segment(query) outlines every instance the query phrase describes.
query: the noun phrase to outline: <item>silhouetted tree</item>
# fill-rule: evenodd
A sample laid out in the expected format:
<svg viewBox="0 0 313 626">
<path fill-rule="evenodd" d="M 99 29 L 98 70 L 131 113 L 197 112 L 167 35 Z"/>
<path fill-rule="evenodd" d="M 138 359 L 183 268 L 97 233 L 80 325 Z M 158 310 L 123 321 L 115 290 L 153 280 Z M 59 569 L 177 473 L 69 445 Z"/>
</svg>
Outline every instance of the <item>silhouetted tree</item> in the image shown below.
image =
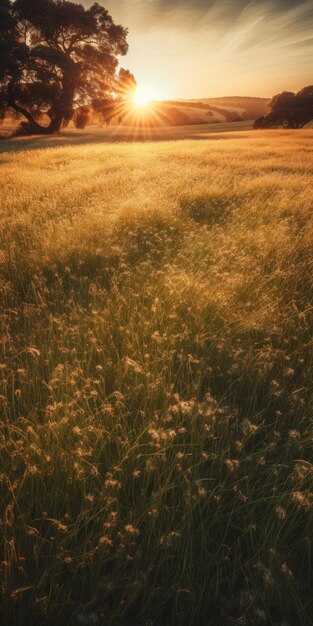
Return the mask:
<svg viewBox="0 0 313 626">
<path fill-rule="evenodd" d="M 88 107 L 84 106 L 79 108 L 75 111 L 73 118 L 74 124 L 77 129 L 84 129 L 90 120 L 90 110 Z"/>
<path fill-rule="evenodd" d="M 25 117 L 27 121 L 22 124 L 22 131 L 26 133 L 55 133 L 72 118 L 76 109 L 93 108 L 98 111 L 105 110 L 109 107 L 122 109 L 136 85 L 134 78 L 128 71 L 122 69 L 117 75 L 118 57 L 126 54 L 128 49 L 126 38 L 128 31 L 120 25 L 116 25 L 107 10 L 97 3 L 86 9 L 82 5 L 66 0 L 0 0 L 0 116 L 3 117 L 9 108 Z M 44 115 L 50 119 L 50 123 L 45 127 L 39 122 Z"/>
<path fill-rule="evenodd" d="M 270 124 L 266 116 L 261 116 L 254 121 L 253 128 L 256 129 L 261 129 L 270 128 Z"/>
<path fill-rule="evenodd" d="M 115 117 L 119 123 L 122 123 L 126 114 L 129 110 L 131 101 L 135 92 L 137 83 L 136 82 L 133 75 L 127 70 L 121 68 L 114 85 L 115 89 L 114 98 L 106 96 L 99 99 L 95 98 L 92 103 L 94 111 L 100 114 L 101 121 L 108 125 Z"/>
<path fill-rule="evenodd" d="M 308 123 L 313 120 L 313 86 L 308 86 L 297 93 L 289 92 L 283 92 L 273 97 L 269 105 L 269 111 L 268 115 L 258 118 L 254 123 L 254 128 L 258 129 L 267 128 L 276 128 L 280 127 L 294 129 L 302 128 Z"/>
</svg>

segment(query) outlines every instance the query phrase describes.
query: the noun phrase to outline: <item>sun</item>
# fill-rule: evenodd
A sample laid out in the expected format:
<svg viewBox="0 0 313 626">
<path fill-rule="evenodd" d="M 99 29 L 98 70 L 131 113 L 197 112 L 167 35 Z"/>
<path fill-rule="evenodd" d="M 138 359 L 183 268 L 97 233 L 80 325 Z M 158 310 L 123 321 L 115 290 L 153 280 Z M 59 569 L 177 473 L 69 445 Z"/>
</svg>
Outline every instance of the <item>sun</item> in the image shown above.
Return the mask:
<svg viewBox="0 0 313 626">
<path fill-rule="evenodd" d="M 157 95 L 156 92 L 151 86 L 147 85 L 137 85 L 136 91 L 134 97 L 134 104 L 138 107 L 145 107 L 149 105 L 152 101 L 157 99 Z"/>
</svg>

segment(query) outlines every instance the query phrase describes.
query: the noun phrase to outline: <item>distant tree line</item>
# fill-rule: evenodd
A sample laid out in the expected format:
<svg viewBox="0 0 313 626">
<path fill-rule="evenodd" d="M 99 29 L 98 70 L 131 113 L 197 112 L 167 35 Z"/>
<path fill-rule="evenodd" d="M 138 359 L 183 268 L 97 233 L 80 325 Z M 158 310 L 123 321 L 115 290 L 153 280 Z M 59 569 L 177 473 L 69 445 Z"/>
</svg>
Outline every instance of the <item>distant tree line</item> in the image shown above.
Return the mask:
<svg viewBox="0 0 313 626">
<path fill-rule="evenodd" d="M 100 113 L 105 121 L 115 116 L 121 118 L 136 87 L 136 81 L 129 71 L 122 69 L 118 72 L 119 57 L 128 53 L 127 29 L 115 23 L 105 8 L 95 3 L 87 9 L 80 4 L 66 0 L 0 0 L 0 119 L 10 112 L 26 119 L 20 126 L 20 131 L 26 134 L 46 134 L 58 131 L 73 118 L 77 127 L 85 127 L 91 111 Z"/>
<path fill-rule="evenodd" d="M 254 129 L 275 128 L 298 129 L 303 127 L 313 120 L 313 86 L 311 85 L 296 93 L 286 91 L 274 96 L 269 104 L 269 113 L 265 116 L 258 118 L 254 123 Z"/>
</svg>

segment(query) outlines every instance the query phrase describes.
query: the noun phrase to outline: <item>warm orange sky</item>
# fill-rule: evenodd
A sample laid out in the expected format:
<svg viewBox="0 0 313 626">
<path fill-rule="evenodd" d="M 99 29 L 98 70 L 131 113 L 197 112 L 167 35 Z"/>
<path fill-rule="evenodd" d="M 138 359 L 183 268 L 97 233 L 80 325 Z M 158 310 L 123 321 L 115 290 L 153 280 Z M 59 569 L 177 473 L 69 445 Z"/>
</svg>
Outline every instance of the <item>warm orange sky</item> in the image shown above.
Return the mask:
<svg viewBox="0 0 313 626">
<path fill-rule="evenodd" d="M 236 95 L 270 96 L 284 89 L 297 90 L 313 82 L 313 0 L 255 0 L 251 2 L 239 0 L 97 0 L 101 4 L 108 8 L 115 21 L 129 28 L 129 53 L 122 61 L 122 65 L 133 72 L 139 84 L 149 88 L 154 98 L 193 98 Z M 85 0 L 84 4 L 88 6 L 93 2 Z"/>
</svg>

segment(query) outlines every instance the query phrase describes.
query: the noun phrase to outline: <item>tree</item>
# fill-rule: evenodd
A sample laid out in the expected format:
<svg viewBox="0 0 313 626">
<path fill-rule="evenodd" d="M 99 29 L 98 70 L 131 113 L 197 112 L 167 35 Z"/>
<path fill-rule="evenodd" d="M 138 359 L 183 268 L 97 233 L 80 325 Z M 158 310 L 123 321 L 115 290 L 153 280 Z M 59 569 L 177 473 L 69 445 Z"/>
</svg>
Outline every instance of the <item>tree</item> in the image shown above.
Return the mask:
<svg viewBox="0 0 313 626">
<path fill-rule="evenodd" d="M 90 111 L 88 107 L 86 107 L 82 106 L 75 111 L 73 118 L 74 124 L 77 129 L 84 129 L 90 120 Z"/>
<path fill-rule="evenodd" d="M 133 75 L 127 70 L 121 68 L 117 78 L 115 81 L 115 89 L 114 98 L 110 97 L 103 97 L 99 99 L 95 98 L 92 103 L 94 112 L 99 113 L 102 121 L 108 124 L 115 118 L 121 123 L 131 107 L 133 103 L 132 101 L 137 85 Z"/>
<path fill-rule="evenodd" d="M 297 93 L 289 92 L 283 92 L 273 97 L 269 105 L 269 115 L 258 118 L 254 124 L 254 128 L 258 129 L 267 128 L 276 128 L 280 127 L 294 129 L 302 128 L 308 123 L 313 120 L 313 86 L 308 86 Z"/>
<path fill-rule="evenodd" d="M 136 85 L 134 77 L 125 70 L 117 71 L 119 57 L 127 53 L 127 29 L 115 24 L 108 11 L 97 3 L 86 9 L 82 5 L 66 0 L 0 0 L 0 116 L 3 118 L 9 108 L 28 120 L 21 125 L 23 132 L 31 134 L 46 134 L 56 132 L 73 117 L 76 110 L 88 108 L 103 112 L 109 108 L 123 110 L 127 105 Z M 50 121 L 45 127 L 41 122 L 46 115 Z"/>
</svg>

